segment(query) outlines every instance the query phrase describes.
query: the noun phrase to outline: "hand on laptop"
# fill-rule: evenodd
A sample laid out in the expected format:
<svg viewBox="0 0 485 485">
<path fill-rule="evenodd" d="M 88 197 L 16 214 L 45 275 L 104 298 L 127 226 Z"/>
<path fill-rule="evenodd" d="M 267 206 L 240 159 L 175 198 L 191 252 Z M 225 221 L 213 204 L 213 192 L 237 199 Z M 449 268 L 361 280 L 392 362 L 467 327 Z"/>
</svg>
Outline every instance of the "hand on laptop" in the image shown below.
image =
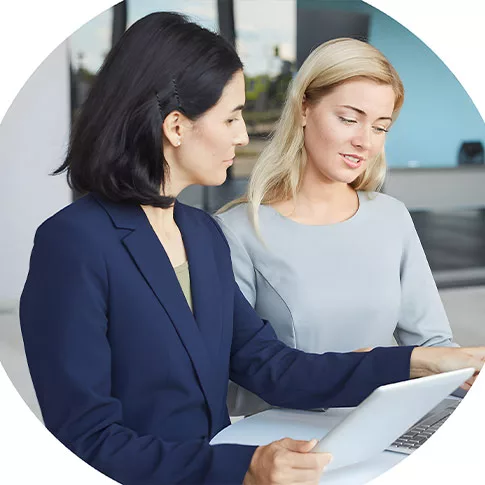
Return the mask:
<svg viewBox="0 0 485 485">
<path fill-rule="evenodd" d="M 310 453 L 317 443 L 317 440 L 303 441 L 285 438 L 263 446 L 257 447 L 242 485 L 292 485 L 296 483 L 304 485 L 318 485 L 324 468 L 331 460 L 331 455 L 327 453 L 316 452 Z"/>
<path fill-rule="evenodd" d="M 467 347 L 457 348 L 435 347 L 416 347 L 411 354 L 410 373 L 410 378 L 420 377 L 471 367 L 476 369 L 474 376 L 464 383 L 461 387 L 466 390 L 470 388 L 485 363 L 485 347 Z"/>
</svg>

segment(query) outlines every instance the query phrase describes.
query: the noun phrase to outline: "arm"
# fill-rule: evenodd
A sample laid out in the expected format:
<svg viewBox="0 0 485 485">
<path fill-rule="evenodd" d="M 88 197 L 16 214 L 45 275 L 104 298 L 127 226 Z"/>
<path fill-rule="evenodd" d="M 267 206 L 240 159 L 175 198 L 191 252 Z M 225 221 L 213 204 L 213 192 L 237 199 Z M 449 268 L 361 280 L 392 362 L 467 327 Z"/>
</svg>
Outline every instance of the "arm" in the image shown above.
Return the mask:
<svg viewBox="0 0 485 485">
<path fill-rule="evenodd" d="M 457 346 L 452 339 L 452 332 L 432 274 L 424 252 L 410 215 L 403 205 L 403 227 L 404 233 L 403 250 L 401 264 L 401 309 L 398 323 L 395 333 L 396 341 L 401 345 L 438 346 Z"/>
<path fill-rule="evenodd" d="M 256 447 L 233 445 L 210 445 L 206 439 L 195 439 L 184 442 L 166 442 L 156 436 L 139 434 L 124 425 L 122 404 L 111 392 L 111 347 L 107 334 L 110 321 L 108 303 L 109 283 L 104 255 L 97 244 L 86 237 L 85 233 L 69 224 L 57 224 L 51 223 L 40 228 L 36 236 L 28 278 L 21 299 L 21 325 L 28 362 L 46 426 L 68 448 L 94 467 L 123 484 L 152 485 L 183 483 L 225 484 L 242 482 Z"/>
<path fill-rule="evenodd" d="M 253 263 L 247 251 L 238 238 L 221 217 L 216 215 L 215 218 L 223 231 L 230 248 L 233 272 L 237 283 L 244 296 L 254 309 L 257 296 L 255 270 Z"/>
<path fill-rule="evenodd" d="M 289 347 L 277 339 L 276 335 L 268 321 L 262 321 L 250 304 L 246 299 L 233 278 L 234 296 L 234 321 L 230 368 L 230 379 L 259 396 L 272 405 L 301 409 L 309 409 L 323 407 L 356 406 L 375 389 L 381 385 L 409 379 L 412 347 L 377 348 L 369 352 L 310 354 Z M 229 267 L 231 258 L 227 241 L 219 225 L 212 219 L 214 226 L 217 230 L 228 253 Z"/>
<path fill-rule="evenodd" d="M 238 287 L 234 284 L 234 332 L 231 355 L 230 379 L 257 394 L 272 405 L 301 409 L 329 407 L 356 406 L 378 386 L 408 379 L 410 375 L 410 359 L 413 347 L 377 348 L 369 352 L 311 354 L 290 348 L 278 340 L 270 324 L 261 320 L 241 293 Z"/>
<path fill-rule="evenodd" d="M 222 230 L 230 248 L 232 267 L 236 281 L 242 293 L 249 303 L 254 309 L 257 299 L 257 289 L 254 265 L 246 249 L 237 236 L 223 220 L 221 217 L 216 215 L 214 217 Z M 269 404 L 254 394 L 230 381 L 228 388 L 228 392 L 227 405 L 230 416 L 237 416 L 250 415 L 264 410 L 270 408 Z"/>
</svg>

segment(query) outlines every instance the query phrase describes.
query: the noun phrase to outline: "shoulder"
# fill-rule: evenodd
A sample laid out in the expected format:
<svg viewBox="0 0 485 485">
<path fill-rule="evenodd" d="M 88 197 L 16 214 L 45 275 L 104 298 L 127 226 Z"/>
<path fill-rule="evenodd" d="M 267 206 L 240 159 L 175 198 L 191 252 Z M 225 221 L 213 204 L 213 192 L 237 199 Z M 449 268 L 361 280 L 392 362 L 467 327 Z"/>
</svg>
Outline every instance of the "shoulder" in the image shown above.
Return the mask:
<svg viewBox="0 0 485 485">
<path fill-rule="evenodd" d="M 370 209 L 375 213 L 383 216 L 384 217 L 394 217 L 398 216 L 400 218 L 409 216 L 409 212 L 403 202 L 389 195 L 376 192 L 361 192 L 361 201 Z"/>
<path fill-rule="evenodd" d="M 91 195 L 87 195 L 65 207 L 50 217 L 40 225 L 36 232 L 35 238 L 35 242 L 44 241 L 48 241 L 56 246 L 69 244 L 74 247 L 78 247 L 81 245 L 86 249 L 92 246 L 94 242 L 104 240 L 109 229 L 113 227 L 107 214 Z"/>
<path fill-rule="evenodd" d="M 241 239 L 246 235 L 252 232 L 253 228 L 248 211 L 249 207 L 247 203 L 242 203 L 233 207 L 226 211 L 214 215 L 214 218 L 227 236 L 238 237 L 236 238 Z"/>
<path fill-rule="evenodd" d="M 384 230 L 388 233 L 392 233 L 399 237 L 406 239 L 414 236 L 416 232 L 413 220 L 409 211 L 403 202 L 389 195 L 381 193 L 371 192 L 364 194 L 363 203 L 366 208 L 367 220 L 371 220 L 374 226 L 374 230 Z"/>
<path fill-rule="evenodd" d="M 215 214 L 214 218 L 222 225 L 232 229 L 236 229 L 241 226 L 245 228 L 251 224 L 249 216 L 249 207 L 247 203 L 241 203 L 233 207 L 228 210 L 221 213 Z"/>
<path fill-rule="evenodd" d="M 223 232 L 213 216 L 201 209 L 184 204 L 180 202 L 177 202 L 178 208 L 179 211 L 183 212 L 185 217 L 190 218 L 192 223 L 199 226 L 199 229 L 202 225 L 205 230 L 209 231 L 214 242 L 221 242 L 228 247 L 228 244 Z"/>
<path fill-rule="evenodd" d="M 236 244 L 240 244 L 245 247 L 259 247 L 260 242 L 250 217 L 249 206 L 247 203 L 241 203 L 224 212 L 214 216 L 217 222 L 232 245 Z M 259 210 L 260 226 L 265 231 L 271 231 L 271 226 L 264 217 L 265 207 L 260 206 Z"/>
<path fill-rule="evenodd" d="M 207 227 L 210 230 L 217 230 L 217 225 L 214 220 L 213 216 L 212 216 L 207 212 L 201 209 L 191 206 L 185 204 L 177 201 L 176 213 L 183 214 L 184 218 L 186 218 L 190 220 L 192 224 L 202 225 Z"/>
<path fill-rule="evenodd" d="M 241 203 L 224 212 L 217 214 L 214 217 L 221 226 L 225 233 L 229 233 L 234 235 L 241 239 L 253 240 L 257 239 L 257 233 L 252 221 L 249 204 L 245 203 Z M 260 229 L 262 232 L 273 229 L 273 222 L 269 208 L 264 205 L 259 205 L 258 212 Z"/>
</svg>

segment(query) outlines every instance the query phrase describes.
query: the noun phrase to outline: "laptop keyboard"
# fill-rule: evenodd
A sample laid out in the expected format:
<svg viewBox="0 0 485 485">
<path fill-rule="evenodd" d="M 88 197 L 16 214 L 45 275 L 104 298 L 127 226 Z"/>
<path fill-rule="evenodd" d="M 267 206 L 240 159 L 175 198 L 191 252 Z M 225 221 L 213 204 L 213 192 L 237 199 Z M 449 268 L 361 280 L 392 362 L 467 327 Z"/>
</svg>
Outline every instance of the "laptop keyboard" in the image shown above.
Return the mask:
<svg viewBox="0 0 485 485">
<path fill-rule="evenodd" d="M 438 406 L 419 421 L 391 444 L 386 450 L 393 451 L 401 453 L 410 454 L 425 442 L 431 436 L 432 436 L 453 412 L 456 408 L 460 401 L 447 399 L 446 402 Z"/>
</svg>

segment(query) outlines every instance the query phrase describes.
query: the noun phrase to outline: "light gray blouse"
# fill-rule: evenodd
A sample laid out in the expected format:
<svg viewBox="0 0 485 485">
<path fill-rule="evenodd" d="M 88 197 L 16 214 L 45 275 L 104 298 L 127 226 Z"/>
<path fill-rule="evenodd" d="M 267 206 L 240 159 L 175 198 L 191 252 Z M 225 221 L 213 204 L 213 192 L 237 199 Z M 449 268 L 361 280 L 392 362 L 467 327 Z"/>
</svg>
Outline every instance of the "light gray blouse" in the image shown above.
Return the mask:
<svg viewBox="0 0 485 485">
<path fill-rule="evenodd" d="M 329 351 L 346 352 L 360 348 L 393 345 L 395 339 L 399 345 L 453 346 L 451 329 L 427 261 L 409 213 L 402 202 L 384 194 L 359 192 L 359 208 L 353 217 L 340 223 L 319 226 L 301 224 L 283 216 L 270 206 L 261 206 L 259 211 L 261 232 L 265 245 L 258 238 L 249 220 L 246 203 L 239 205 L 222 214 L 215 216 L 229 242 L 235 276 L 242 292 L 261 317 L 270 321 L 279 339 L 288 345 L 311 353 L 321 353 Z M 230 415 L 247 415 L 270 407 L 263 400 L 230 382 L 228 401 Z"/>
</svg>

